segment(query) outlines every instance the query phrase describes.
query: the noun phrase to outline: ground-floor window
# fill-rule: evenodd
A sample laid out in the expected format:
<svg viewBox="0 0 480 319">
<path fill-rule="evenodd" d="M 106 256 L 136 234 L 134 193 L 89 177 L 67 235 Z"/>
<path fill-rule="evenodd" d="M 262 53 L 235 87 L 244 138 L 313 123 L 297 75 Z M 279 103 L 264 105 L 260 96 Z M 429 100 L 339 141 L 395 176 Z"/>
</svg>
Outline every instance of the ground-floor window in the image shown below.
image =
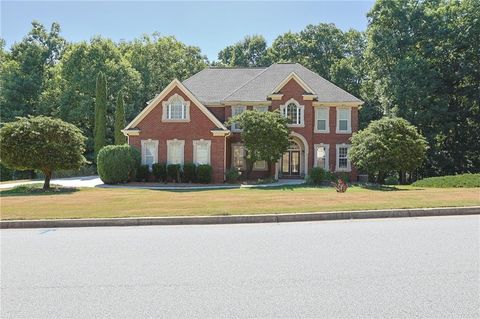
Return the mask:
<svg viewBox="0 0 480 319">
<path fill-rule="evenodd" d="M 193 141 L 193 157 L 194 163 L 198 165 L 205 164 L 210 164 L 211 145 L 211 141 L 209 140 L 197 140 Z"/>
<path fill-rule="evenodd" d="M 323 168 L 323 169 L 328 171 L 329 169 L 329 145 L 327 144 L 317 144 L 315 145 L 314 156 L 315 156 L 314 161 L 314 166 L 317 167 Z"/>
<path fill-rule="evenodd" d="M 153 164 L 158 162 L 158 140 L 154 140 L 148 139 L 150 140 L 142 140 L 141 143 L 142 165 L 147 165 L 151 168 Z"/>
<path fill-rule="evenodd" d="M 185 142 L 184 140 L 180 140 L 174 139 L 176 140 L 168 140 L 167 143 L 167 164 L 183 164 L 184 162 L 184 146 Z"/>
<path fill-rule="evenodd" d="M 232 165 L 234 168 L 241 169 L 246 169 L 245 150 L 244 146 L 242 145 L 232 145 Z"/>
<path fill-rule="evenodd" d="M 336 158 L 337 156 L 336 165 L 336 170 L 339 171 L 350 171 L 351 167 L 350 162 L 348 158 L 348 153 L 350 146 L 351 145 L 345 144 L 337 144 L 336 149 Z"/>
<path fill-rule="evenodd" d="M 265 161 L 256 161 L 253 166 L 253 170 L 260 171 L 264 171 L 268 169 L 267 162 Z"/>
</svg>

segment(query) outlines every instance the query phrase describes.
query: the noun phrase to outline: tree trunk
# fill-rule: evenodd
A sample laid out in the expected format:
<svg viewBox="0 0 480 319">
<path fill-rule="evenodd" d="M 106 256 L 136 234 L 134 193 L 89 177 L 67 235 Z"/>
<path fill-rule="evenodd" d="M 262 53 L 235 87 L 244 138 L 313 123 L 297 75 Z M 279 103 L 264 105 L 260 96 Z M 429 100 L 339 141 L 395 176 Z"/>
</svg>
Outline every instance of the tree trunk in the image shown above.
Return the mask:
<svg viewBox="0 0 480 319">
<path fill-rule="evenodd" d="M 379 172 L 377 176 L 377 183 L 380 184 L 385 184 L 385 173 L 383 172 Z"/>
<path fill-rule="evenodd" d="M 406 176 L 406 172 L 404 171 L 400 171 L 399 174 L 399 184 L 404 185 L 405 185 L 407 181 Z"/>
<path fill-rule="evenodd" d="M 44 171 L 45 178 L 43 188 L 43 190 L 49 190 L 50 188 L 50 182 L 52 174 L 52 172 L 50 171 Z"/>
</svg>

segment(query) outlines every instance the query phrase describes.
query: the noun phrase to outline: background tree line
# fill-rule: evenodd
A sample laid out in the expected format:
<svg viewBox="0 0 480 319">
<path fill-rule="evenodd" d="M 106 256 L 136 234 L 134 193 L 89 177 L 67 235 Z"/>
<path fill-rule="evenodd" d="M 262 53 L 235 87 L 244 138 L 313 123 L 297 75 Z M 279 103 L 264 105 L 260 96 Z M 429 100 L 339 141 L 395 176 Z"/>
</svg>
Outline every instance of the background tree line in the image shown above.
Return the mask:
<svg viewBox="0 0 480 319">
<path fill-rule="evenodd" d="M 58 117 L 79 126 L 87 137 L 86 155 L 90 160 L 93 155 L 93 138 L 96 77 L 102 71 L 107 84 L 106 137 L 110 145 L 114 139 L 114 109 L 119 94 L 123 97 L 126 121 L 130 120 L 174 78 L 183 80 L 209 65 L 220 66 L 266 66 L 276 62 L 298 62 L 365 101 L 360 113 L 360 124 L 363 129 L 371 121 L 386 115 L 402 117 L 415 125 L 426 138 L 429 146 L 426 162 L 419 172 L 421 176 L 480 171 L 480 2 L 476 0 L 457 1 L 453 0 L 378 0 L 368 15 L 368 27 L 365 33 L 354 30 L 342 31 L 332 24 L 309 25 L 299 32 L 287 32 L 277 37 L 269 46 L 261 35 L 248 36 L 239 42 L 228 46 L 219 52 L 217 61 L 208 61 L 198 47 L 185 45 L 173 37 L 155 34 L 120 43 L 97 36 L 86 42 L 70 43 L 61 36 L 59 24 L 53 23 L 49 31 L 38 22 L 32 22 L 32 30 L 20 41 L 7 50 L 2 40 L 0 54 L 0 105 L 2 122 L 13 121 L 16 116 L 43 115 Z"/>
</svg>

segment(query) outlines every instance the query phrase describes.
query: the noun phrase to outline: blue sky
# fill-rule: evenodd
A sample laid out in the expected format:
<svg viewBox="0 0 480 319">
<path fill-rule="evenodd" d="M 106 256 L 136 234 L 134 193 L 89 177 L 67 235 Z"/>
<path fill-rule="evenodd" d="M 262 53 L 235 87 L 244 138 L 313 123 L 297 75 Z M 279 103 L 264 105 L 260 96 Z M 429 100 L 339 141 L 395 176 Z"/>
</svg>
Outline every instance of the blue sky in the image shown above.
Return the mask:
<svg viewBox="0 0 480 319">
<path fill-rule="evenodd" d="M 19 40 L 29 31 L 31 20 L 37 20 L 46 25 L 55 21 L 60 23 L 63 36 L 69 41 L 75 42 L 89 39 L 96 34 L 116 40 L 130 40 L 145 33 L 150 34 L 156 31 L 163 35 L 173 35 L 182 42 L 200 47 L 210 60 L 215 60 L 219 51 L 225 47 L 240 40 L 246 35 L 259 34 L 263 35 L 269 44 L 279 35 L 288 31 L 299 31 L 309 24 L 334 23 L 343 30 L 354 29 L 365 30 L 367 25 L 366 15 L 373 5 L 374 1 L 354 1 L 278 2 L 274 1 L 260 2 L 255 1 L 235 2 L 205 2 L 201 1 L 187 2 L 151 2 L 117 1 L 118 2 L 67 1 L 43 2 L 7 1 L 1 1 L 1 37 L 6 41 L 7 47 Z"/>
</svg>

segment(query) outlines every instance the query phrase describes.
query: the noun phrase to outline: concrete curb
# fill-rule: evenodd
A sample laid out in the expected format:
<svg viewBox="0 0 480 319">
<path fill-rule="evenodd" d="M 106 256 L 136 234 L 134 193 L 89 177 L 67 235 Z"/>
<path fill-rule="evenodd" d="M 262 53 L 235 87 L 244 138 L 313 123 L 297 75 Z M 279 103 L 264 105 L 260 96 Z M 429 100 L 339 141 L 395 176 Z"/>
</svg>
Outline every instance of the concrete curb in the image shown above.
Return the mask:
<svg viewBox="0 0 480 319">
<path fill-rule="evenodd" d="M 296 222 L 331 220 L 360 219 L 383 218 L 416 217 L 460 215 L 476 215 L 480 214 L 480 206 L 473 206 L 471 207 L 427 208 L 403 209 L 379 210 L 345 211 L 289 214 L 240 215 L 224 216 L 203 216 L 181 217 L 152 217 L 130 218 L 66 219 L 34 220 L 8 220 L 0 221 L 0 229 L 27 228 L 46 228 L 69 227 L 130 226 L 161 225 L 195 225 L 218 224 L 259 223 Z"/>
</svg>

